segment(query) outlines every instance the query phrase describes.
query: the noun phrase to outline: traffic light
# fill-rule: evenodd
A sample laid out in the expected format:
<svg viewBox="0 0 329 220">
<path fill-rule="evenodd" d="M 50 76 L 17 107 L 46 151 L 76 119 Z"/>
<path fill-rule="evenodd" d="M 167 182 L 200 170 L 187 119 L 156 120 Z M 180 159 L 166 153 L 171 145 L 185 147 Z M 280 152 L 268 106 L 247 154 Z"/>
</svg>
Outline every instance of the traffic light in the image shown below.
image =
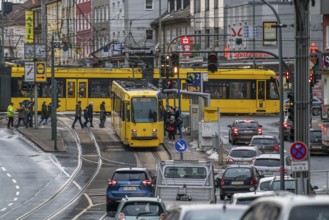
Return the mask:
<svg viewBox="0 0 329 220">
<path fill-rule="evenodd" d="M 288 111 L 289 115 L 288 116 L 289 119 L 293 124 L 294 120 L 294 93 L 292 92 L 288 92 L 287 96 L 289 100 L 289 104 Z"/>
<path fill-rule="evenodd" d="M 286 72 L 286 83 L 290 83 L 290 81 L 291 77 L 289 72 Z"/>
<path fill-rule="evenodd" d="M 162 77 L 165 77 L 166 75 L 166 57 L 165 55 L 161 55 L 160 62 L 160 73 Z"/>
<path fill-rule="evenodd" d="M 58 109 L 61 105 L 60 106 L 61 99 L 60 101 L 59 96 L 57 92 L 56 100 L 55 104 L 58 106 L 56 108 Z"/>
<path fill-rule="evenodd" d="M 178 74 L 179 70 L 179 53 L 172 53 L 170 58 L 171 62 L 171 74 L 169 75 L 173 76 Z"/>
<path fill-rule="evenodd" d="M 208 71 L 212 72 L 216 72 L 218 68 L 217 69 L 217 65 L 218 57 L 216 53 L 209 53 L 208 56 Z"/>
<path fill-rule="evenodd" d="M 167 83 L 167 89 L 172 89 L 173 87 L 173 80 L 168 80 Z"/>
</svg>

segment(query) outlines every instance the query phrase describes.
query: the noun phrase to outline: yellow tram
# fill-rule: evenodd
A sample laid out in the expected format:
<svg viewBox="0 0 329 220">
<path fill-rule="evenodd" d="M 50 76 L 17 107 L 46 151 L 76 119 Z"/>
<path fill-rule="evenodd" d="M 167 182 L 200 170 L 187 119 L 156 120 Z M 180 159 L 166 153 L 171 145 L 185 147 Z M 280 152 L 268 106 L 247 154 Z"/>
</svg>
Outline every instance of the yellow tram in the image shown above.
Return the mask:
<svg viewBox="0 0 329 220">
<path fill-rule="evenodd" d="M 111 110 L 111 88 L 113 80 L 132 78 L 142 78 L 142 72 L 135 69 L 134 71 L 130 68 L 124 68 L 108 70 L 103 68 L 70 68 L 66 67 L 64 68 L 55 68 L 55 79 L 58 83 L 58 95 L 60 103 L 60 107 L 56 110 L 61 111 L 74 111 L 77 102 L 81 101 L 83 108 L 87 106 L 90 102 L 94 102 L 94 111 L 99 111 L 99 108 L 102 101 L 105 101 L 106 105 L 106 109 L 109 113 Z M 24 82 L 24 67 L 12 67 L 11 82 L 11 101 L 18 107 L 18 103 L 28 99 L 34 98 L 34 89 L 32 89 L 32 84 Z M 49 67 L 47 70 L 47 82 L 37 84 L 38 98 L 38 109 L 40 112 L 43 101 L 46 101 L 48 105 L 51 101 L 51 71 Z"/>
<path fill-rule="evenodd" d="M 126 80 L 115 80 L 112 84 L 112 96 L 113 94 L 111 121 L 113 128 L 123 143 L 131 147 L 157 147 L 164 142 L 164 132 L 163 109 L 161 95 L 161 91 L 151 84 L 143 80 L 128 79 Z"/>
<path fill-rule="evenodd" d="M 209 72 L 205 69 L 196 69 L 180 68 L 181 89 L 200 92 L 201 88 L 200 86 L 192 85 L 188 85 L 185 80 L 189 73 L 206 75 L 206 80 L 203 80 L 203 92 L 210 93 L 211 100 L 210 103 L 211 107 L 220 107 L 220 112 L 230 114 L 266 114 L 279 113 L 280 109 L 278 82 L 274 71 L 262 69 L 218 69 L 218 71 L 213 73 Z M 168 97 L 163 97 L 164 103 L 174 106 L 178 106 L 177 94 L 169 94 Z M 181 100 L 182 111 L 189 112 L 190 97 L 182 95 Z M 154 73 L 154 85 L 159 78 L 159 73 L 156 69 Z M 169 80 L 173 80 L 177 87 L 177 75 L 168 79 L 163 77 L 164 81 Z M 165 103 L 167 99 L 170 103 Z"/>
</svg>

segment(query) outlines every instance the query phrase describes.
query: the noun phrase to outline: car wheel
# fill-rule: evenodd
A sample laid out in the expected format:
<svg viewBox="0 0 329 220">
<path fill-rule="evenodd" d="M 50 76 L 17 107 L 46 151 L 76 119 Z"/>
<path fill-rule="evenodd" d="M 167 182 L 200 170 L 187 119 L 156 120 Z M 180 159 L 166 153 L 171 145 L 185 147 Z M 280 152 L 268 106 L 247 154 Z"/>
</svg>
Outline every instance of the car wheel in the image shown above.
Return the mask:
<svg viewBox="0 0 329 220">
<path fill-rule="evenodd" d="M 220 200 L 224 200 L 225 198 L 225 194 L 220 194 Z"/>
<path fill-rule="evenodd" d="M 321 112 L 322 111 L 318 108 L 314 108 L 313 111 L 313 115 L 315 116 L 319 116 Z"/>
</svg>

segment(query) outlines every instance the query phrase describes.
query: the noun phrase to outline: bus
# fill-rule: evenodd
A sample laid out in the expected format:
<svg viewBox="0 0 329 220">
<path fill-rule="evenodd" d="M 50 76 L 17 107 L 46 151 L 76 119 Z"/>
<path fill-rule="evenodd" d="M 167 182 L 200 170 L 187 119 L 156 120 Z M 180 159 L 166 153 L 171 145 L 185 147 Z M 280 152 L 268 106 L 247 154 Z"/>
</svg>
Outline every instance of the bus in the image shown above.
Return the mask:
<svg viewBox="0 0 329 220">
<path fill-rule="evenodd" d="M 186 80 L 188 74 L 193 74 L 197 76 L 202 76 L 203 80 L 202 88 L 204 93 L 209 93 L 211 98 L 210 105 L 212 107 L 220 107 L 220 113 L 227 114 L 277 114 L 280 110 L 280 96 L 278 86 L 278 81 L 274 71 L 262 69 L 218 69 L 218 71 L 213 73 L 206 70 L 208 69 L 194 69 L 180 68 L 181 89 L 184 90 L 201 92 L 201 86 L 187 83 Z M 165 105 L 178 106 L 177 94 L 169 94 L 163 98 Z M 190 100 L 192 98 L 182 94 L 181 99 L 181 107 L 183 112 L 189 112 Z M 164 84 L 168 80 L 173 80 L 174 85 L 178 86 L 177 81 L 178 76 L 174 76 L 167 79 L 163 77 Z M 154 71 L 154 84 L 158 83 L 159 77 L 159 71 Z"/>
<path fill-rule="evenodd" d="M 114 130 L 124 144 L 132 148 L 155 148 L 163 144 L 164 140 L 163 102 L 161 96 L 161 91 L 149 82 L 143 80 L 131 79 L 125 80 L 116 80 L 112 82 L 112 105 L 111 122 Z"/>
<path fill-rule="evenodd" d="M 77 102 L 81 101 L 82 108 L 86 107 L 92 101 L 94 105 L 94 111 L 98 112 L 103 100 L 105 103 L 107 112 L 111 112 L 111 88 L 113 80 L 132 78 L 142 78 L 142 72 L 138 70 L 133 70 L 130 68 L 110 69 L 100 68 L 72 68 L 64 67 L 62 68 L 55 68 L 54 77 L 58 84 L 58 97 L 60 102 L 57 111 L 74 111 Z M 34 83 L 28 83 L 24 81 L 24 67 L 12 67 L 11 76 L 11 100 L 17 108 L 19 106 L 19 102 L 23 102 L 25 100 L 30 100 L 34 99 L 34 89 L 33 87 Z M 41 107 L 44 100 L 48 105 L 51 101 L 51 71 L 49 67 L 47 70 L 47 81 L 43 83 L 37 83 L 38 111 L 41 111 Z"/>
</svg>

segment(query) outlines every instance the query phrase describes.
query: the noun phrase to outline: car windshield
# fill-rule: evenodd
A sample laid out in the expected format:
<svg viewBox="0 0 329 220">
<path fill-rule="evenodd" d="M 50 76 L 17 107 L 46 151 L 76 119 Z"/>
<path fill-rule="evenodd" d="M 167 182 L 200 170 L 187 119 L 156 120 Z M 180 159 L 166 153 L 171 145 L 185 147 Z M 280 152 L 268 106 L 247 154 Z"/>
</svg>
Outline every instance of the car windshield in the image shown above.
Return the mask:
<svg viewBox="0 0 329 220">
<path fill-rule="evenodd" d="M 147 202 L 139 201 L 137 202 L 130 202 L 125 204 L 121 211 L 123 213 L 127 216 L 138 216 L 136 215 L 143 216 L 160 216 L 160 215 L 163 211 L 160 205 L 157 203 Z"/>
<path fill-rule="evenodd" d="M 309 204 L 311 205 L 297 206 L 293 208 L 292 209 L 289 216 L 289 220 L 297 220 L 295 219 L 302 220 L 311 220 L 309 219 L 316 220 L 328 220 L 329 218 L 329 213 L 328 204 L 322 204 L 324 205 L 318 204 Z"/>
<path fill-rule="evenodd" d="M 144 181 L 146 178 L 147 180 L 145 172 L 141 171 L 133 171 L 135 172 L 127 171 L 120 171 L 115 173 L 112 179 L 118 181 Z"/>
<path fill-rule="evenodd" d="M 256 138 L 252 139 L 252 140 L 250 144 L 257 145 L 277 145 L 278 143 L 276 139 L 270 138 Z"/>
<path fill-rule="evenodd" d="M 294 191 L 295 189 L 295 180 L 285 180 L 284 182 L 285 186 L 285 190 Z M 271 185 L 271 190 L 280 190 L 280 180 L 275 180 L 277 181 L 273 181 Z"/>
<path fill-rule="evenodd" d="M 133 122 L 156 122 L 157 118 L 157 102 L 156 98 L 148 97 L 140 97 L 138 98 L 132 98 L 132 114 Z"/>
<path fill-rule="evenodd" d="M 259 126 L 257 122 L 241 122 L 236 125 L 240 128 L 258 128 Z"/>
<path fill-rule="evenodd" d="M 270 185 L 271 181 L 269 180 L 270 181 L 265 181 L 260 183 L 259 188 L 261 191 L 266 191 L 270 190 Z"/>
<path fill-rule="evenodd" d="M 274 167 L 280 167 L 280 159 L 276 159 L 270 158 L 272 159 L 266 158 L 259 158 L 255 160 L 254 165 L 255 166 L 259 166 Z"/>
<path fill-rule="evenodd" d="M 228 177 L 229 178 L 243 176 L 249 176 L 250 178 L 251 174 L 251 170 L 248 168 L 229 168 L 229 170 L 228 168 L 224 174 L 224 177 Z"/>
<path fill-rule="evenodd" d="M 256 156 L 257 155 L 256 151 L 252 150 L 232 150 L 230 154 L 231 157 L 249 158 L 252 158 Z"/>
<path fill-rule="evenodd" d="M 240 219 L 241 215 L 242 216 L 244 209 L 241 209 L 227 210 L 224 212 L 219 209 L 218 210 L 214 209 L 204 210 L 201 211 L 196 209 L 196 210 L 191 211 L 187 212 L 183 219 L 184 220 L 225 220 Z"/>
<path fill-rule="evenodd" d="M 310 134 L 310 139 L 313 140 L 318 139 L 322 139 L 322 131 L 311 131 Z"/>
</svg>

